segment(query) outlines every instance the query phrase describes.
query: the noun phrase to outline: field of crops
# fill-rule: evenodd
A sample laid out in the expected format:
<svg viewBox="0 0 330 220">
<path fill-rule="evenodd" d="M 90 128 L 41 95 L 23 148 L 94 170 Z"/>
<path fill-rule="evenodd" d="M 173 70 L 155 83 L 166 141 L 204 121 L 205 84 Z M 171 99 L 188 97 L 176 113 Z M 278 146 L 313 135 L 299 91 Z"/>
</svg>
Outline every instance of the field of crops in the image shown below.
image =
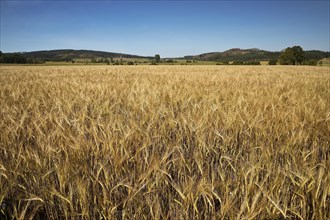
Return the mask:
<svg viewBox="0 0 330 220">
<path fill-rule="evenodd" d="M 46 67 L 0 66 L 0 219 L 44 219 L 260 219 L 330 219 L 330 88 L 330 71 L 328 67 L 240 66 L 96 66 Z"/>
</svg>

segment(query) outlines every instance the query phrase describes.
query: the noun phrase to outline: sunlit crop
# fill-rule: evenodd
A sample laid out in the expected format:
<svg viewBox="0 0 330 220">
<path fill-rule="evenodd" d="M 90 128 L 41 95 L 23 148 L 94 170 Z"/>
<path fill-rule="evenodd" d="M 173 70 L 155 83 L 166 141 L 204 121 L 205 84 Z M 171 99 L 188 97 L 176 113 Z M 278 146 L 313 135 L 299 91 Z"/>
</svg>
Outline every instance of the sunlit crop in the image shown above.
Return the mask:
<svg viewBox="0 0 330 220">
<path fill-rule="evenodd" d="M 66 219 L 275 219 L 283 218 L 306 219 L 330 219 L 330 75 L 328 67 L 298 67 L 268 66 L 246 67 L 218 66 L 151 66 L 33 67 L 0 66 L 0 219 L 27 219 L 31 218 Z"/>
</svg>

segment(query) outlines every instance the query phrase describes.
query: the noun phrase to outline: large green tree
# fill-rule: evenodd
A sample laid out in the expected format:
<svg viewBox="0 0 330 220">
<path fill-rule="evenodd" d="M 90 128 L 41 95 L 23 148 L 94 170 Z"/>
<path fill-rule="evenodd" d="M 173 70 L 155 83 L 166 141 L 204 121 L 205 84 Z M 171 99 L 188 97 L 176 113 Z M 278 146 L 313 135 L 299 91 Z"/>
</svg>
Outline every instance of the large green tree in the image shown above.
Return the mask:
<svg viewBox="0 0 330 220">
<path fill-rule="evenodd" d="M 286 48 L 281 54 L 279 60 L 280 64 L 283 65 L 300 65 L 305 59 L 305 54 L 303 50 L 300 46 L 295 46 L 291 48 L 290 47 Z"/>
<path fill-rule="evenodd" d="M 303 63 L 302 62 L 307 58 L 305 58 L 305 54 L 303 50 L 300 46 L 295 46 L 291 48 L 293 52 L 294 57 L 295 65 L 299 65 Z"/>
<path fill-rule="evenodd" d="M 157 54 L 155 56 L 155 62 L 158 63 L 160 62 L 160 56 L 161 55 Z"/>
</svg>

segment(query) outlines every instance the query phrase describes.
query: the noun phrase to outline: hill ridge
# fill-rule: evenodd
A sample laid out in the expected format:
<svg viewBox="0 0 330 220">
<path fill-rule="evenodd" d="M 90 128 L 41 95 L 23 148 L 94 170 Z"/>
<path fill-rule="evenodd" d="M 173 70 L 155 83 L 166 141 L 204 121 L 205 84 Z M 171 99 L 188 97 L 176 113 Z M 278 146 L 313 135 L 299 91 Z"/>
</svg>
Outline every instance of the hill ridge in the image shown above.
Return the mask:
<svg viewBox="0 0 330 220">
<path fill-rule="evenodd" d="M 54 50 L 43 50 L 37 51 L 23 52 L 19 52 L 19 55 L 20 54 L 27 59 L 32 59 L 44 61 L 70 61 L 74 59 L 85 59 L 106 58 L 149 58 L 151 57 L 121 53 L 115 52 L 99 51 L 95 50 L 79 49 L 56 49 Z"/>
<path fill-rule="evenodd" d="M 52 50 L 44 50 L 25 52 L 17 52 L 25 58 L 28 59 L 43 61 L 70 61 L 75 59 L 79 59 L 118 58 L 137 58 L 135 59 L 144 58 L 151 59 L 155 56 L 144 56 L 128 54 L 116 52 L 100 51 L 96 50 L 78 49 L 56 49 Z M 211 52 L 203 53 L 196 55 L 192 55 L 181 57 L 176 57 L 178 58 L 190 60 L 209 61 L 225 62 L 236 61 L 259 61 L 277 59 L 279 58 L 281 51 L 269 51 L 257 48 L 242 49 L 240 48 L 233 48 L 220 52 Z M 304 52 L 307 60 L 319 60 L 330 57 L 330 51 L 308 50 Z M 6 53 L 9 54 L 15 54 L 13 53 Z"/>
<path fill-rule="evenodd" d="M 232 48 L 222 52 L 209 52 L 196 55 L 185 56 L 184 59 L 190 59 L 206 61 L 219 61 L 223 62 L 236 61 L 258 61 L 267 60 L 278 59 L 282 51 L 269 51 L 257 48 L 244 49 L 238 48 Z M 330 57 L 330 51 L 310 50 L 306 50 L 305 53 L 306 59 L 311 60 L 319 60 L 325 58 Z"/>
</svg>

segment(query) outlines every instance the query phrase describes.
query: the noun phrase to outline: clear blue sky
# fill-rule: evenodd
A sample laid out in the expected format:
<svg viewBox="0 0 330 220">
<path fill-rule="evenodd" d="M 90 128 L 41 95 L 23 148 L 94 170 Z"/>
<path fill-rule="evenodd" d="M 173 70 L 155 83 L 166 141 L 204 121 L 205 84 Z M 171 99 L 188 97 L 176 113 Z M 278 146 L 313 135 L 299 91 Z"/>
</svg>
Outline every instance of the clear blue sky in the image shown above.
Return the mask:
<svg viewBox="0 0 330 220">
<path fill-rule="evenodd" d="M 300 45 L 306 50 L 315 49 L 329 51 L 329 23 L 330 5 L 329 1 L 283 1 L 162 1 L 85 1 L 73 0 L 69 1 L 53 0 L 20 1 L 8 0 L 1 0 L 1 19 L 0 50 L 4 52 L 15 52 L 57 49 L 89 49 L 152 56 L 159 53 L 163 57 L 171 57 L 196 54 L 215 51 L 222 51 L 232 48 L 257 48 L 275 51 L 281 50 L 289 46 Z"/>
</svg>

